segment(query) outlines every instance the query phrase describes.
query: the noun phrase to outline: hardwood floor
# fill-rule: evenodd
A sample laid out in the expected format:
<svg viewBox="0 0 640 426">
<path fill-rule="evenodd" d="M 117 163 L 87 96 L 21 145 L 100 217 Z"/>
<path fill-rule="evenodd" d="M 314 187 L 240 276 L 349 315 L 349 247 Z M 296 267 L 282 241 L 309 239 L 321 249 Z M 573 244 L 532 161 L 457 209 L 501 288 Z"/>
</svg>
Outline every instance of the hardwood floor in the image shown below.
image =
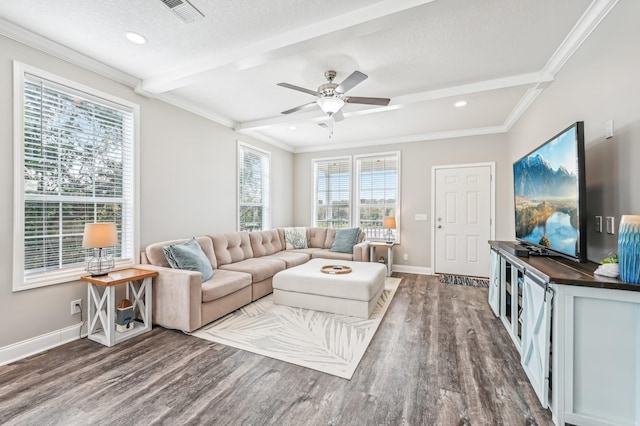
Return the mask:
<svg viewBox="0 0 640 426">
<path fill-rule="evenodd" d="M 167 424 L 256 425 L 270 424 L 283 425 L 551 425 L 551 412 L 542 409 L 519 363 L 519 357 L 502 324 L 490 311 L 487 301 L 487 289 L 439 283 L 435 277 L 393 273 L 404 278 L 386 315 L 352 380 L 347 380 L 203 340 L 159 327 L 149 333 L 110 348 L 82 339 L 0 368 L 0 424 L 19 425 L 125 425 Z"/>
</svg>

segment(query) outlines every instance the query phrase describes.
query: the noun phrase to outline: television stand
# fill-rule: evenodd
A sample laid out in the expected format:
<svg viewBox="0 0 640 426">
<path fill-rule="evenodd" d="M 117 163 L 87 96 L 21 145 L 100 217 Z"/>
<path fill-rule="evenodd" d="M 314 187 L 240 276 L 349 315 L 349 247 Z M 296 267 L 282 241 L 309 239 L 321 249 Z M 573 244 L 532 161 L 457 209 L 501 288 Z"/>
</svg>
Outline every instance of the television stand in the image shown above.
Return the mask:
<svg viewBox="0 0 640 426">
<path fill-rule="evenodd" d="M 627 283 L 613 278 L 594 275 L 594 271 L 598 265 L 592 262 L 577 262 L 558 256 L 533 255 L 529 257 L 517 257 L 513 252 L 524 248 L 515 241 L 491 241 L 491 269 L 488 295 L 489 305 L 504 327 L 520 355 L 523 368 L 542 406 L 551 409 L 554 424 L 640 424 L 640 413 L 637 409 L 640 392 L 640 381 L 637 367 L 640 363 L 640 314 L 640 285 Z"/>
</svg>

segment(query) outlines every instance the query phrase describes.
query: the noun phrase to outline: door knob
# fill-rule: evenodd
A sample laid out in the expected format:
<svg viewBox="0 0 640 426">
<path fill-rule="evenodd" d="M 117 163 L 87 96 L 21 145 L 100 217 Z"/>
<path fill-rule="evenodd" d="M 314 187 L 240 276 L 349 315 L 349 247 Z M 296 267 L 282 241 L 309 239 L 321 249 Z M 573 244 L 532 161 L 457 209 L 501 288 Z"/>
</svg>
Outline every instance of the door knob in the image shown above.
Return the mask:
<svg viewBox="0 0 640 426">
<path fill-rule="evenodd" d="M 438 229 L 442 228 L 442 225 L 438 225 L 437 227 Z"/>
</svg>

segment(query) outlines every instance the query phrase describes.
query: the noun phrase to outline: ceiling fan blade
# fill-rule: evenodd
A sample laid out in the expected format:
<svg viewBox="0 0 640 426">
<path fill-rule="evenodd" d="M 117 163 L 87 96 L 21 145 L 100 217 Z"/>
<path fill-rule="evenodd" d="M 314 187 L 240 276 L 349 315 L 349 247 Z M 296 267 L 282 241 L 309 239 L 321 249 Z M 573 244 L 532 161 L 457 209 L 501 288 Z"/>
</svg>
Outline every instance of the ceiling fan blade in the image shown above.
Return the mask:
<svg viewBox="0 0 640 426">
<path fill-rule="evenodd" d="M 282 112 L 281 114 L 288 114 L 296 112 L 305 110 L 310 109 L 318 104 L 314 101 L 309 103 L 301 105 L 297 107 Z"/>
<path fill-rule="evenodd" d="M 342 110 L 339 110 L 333 114 L 331 116 L 335 122 L 339 122 L 344 120 L 345 118 L 342 112 Z"/>
<path fill-rule="evenodd" d="M 354 71 L 351 75 L 344 80 L 340 85 L 336 87 L 335 91 L 341 93 L 345 93 L 368 78 L 368 76 L 358 71 Z"/>
<path fill-rule="evenodd" d="M 308 89 L 297 86 L 287 83 L 279 83 L 276 85 L 283 87 L 291 89 L 305 93 L 310 94 L 314 96 L 320 97 L 321 96 L 318 92 Z"/>
<path fill-rule="evenodd" d="M 344 100 L 347 103 L 365 104 L 372 105 L 387 106 L 391 100 L 388 98 L 384 98 L 362 97 L 345 97 Z"/>
</svg>

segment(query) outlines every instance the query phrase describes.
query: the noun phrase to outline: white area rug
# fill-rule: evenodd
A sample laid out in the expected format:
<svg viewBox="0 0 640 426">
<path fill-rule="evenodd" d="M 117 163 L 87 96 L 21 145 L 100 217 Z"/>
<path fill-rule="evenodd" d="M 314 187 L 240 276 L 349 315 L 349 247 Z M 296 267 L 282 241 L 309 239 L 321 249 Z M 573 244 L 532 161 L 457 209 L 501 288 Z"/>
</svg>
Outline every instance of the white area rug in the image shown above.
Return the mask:
<svg viewBox="0 0 640 426">
<path fill-rule="evenodd" d="M 192 333 L 193 336 L 230 346 L 344 378 L 350 380 L 375 333 L 402 279 L 387 277 L 384 290 L 370 318 L 366 319 L 274 304 L 270 294 Z"/>
</svg>

